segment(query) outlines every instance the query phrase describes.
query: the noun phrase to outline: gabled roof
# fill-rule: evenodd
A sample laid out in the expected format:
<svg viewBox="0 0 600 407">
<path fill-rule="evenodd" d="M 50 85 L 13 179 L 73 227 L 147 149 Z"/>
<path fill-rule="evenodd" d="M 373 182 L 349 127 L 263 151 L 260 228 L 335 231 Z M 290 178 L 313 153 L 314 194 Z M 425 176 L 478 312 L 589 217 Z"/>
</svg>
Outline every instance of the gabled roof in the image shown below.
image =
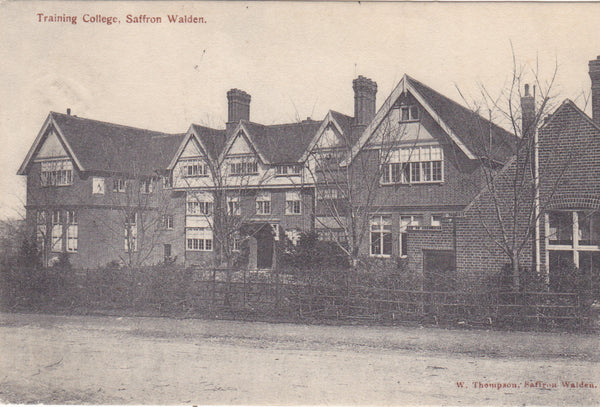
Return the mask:
<svg viewBox="0 0 600 407">
<path fill-rule="evenodd" d="M 299 162 L 310 142 L 321 125 L 321 122 L 308 119 L 298 123 L 268 125 L 264 125 L 242 120 L 234 132 L 230 135 L 222 154 L 226 154 L 241 129 L 251 142 L 250 143 L 257 153 L 266 164 L 279 164 Z"/>
<path fill-rule="evenodd" d="M 345 138 L 348 146 L 352 146 L 356 140 L 352 138 L 352 128 L 353 118 L 338 112 L 330 110 L 319 126 L 319 127 L 300 157 L 299 161 L 305 161 L 320 139 L 328 126 L 333 125 L 341 135 L 341 137 Z"/>
<path fill-rule="evenodd" d="M 186 134 L 170 134 L 83 118 L 54 112 L 50 113 L 20 169 L 18 174 L 25 174 L 30 162 L 42 144 L 50 126 L 54 127 L 61 141 L 79 169 L 83 171 L 105 171 L 137 175 L 153 175 L 157 169 L 165 169 Z"/>
<path fill-rule="evenodd" d="M 561 105 L 545 120 L 543 124 L 540 128 L 540 131 L 546 127 L 567 108 L 571 108 L 577 113 L 587 122 L 593 126 L 600 131 L 600 124 L 596 122 L 591 118 L 572 101 L 569 99 L 565 99 Z"/>
<path fill-rule="evenodd" d="M 469 159 L 486 158 L 502 163 L 514 154 L 515 136 L 476 113 L 407 75 L 404 76 L 388 97 L 372 121 L 367 127 L 356 144 L 352 149 L 350 157 L 341 164 L 346 166 L 356 155 L 372 135 L 386 116 L 400 95 L 405 92 L 410 92 L 449 137 L 463 152 Z M 491 134 L 491 148 L 488 147 Z"/>
<path fill-rule="evenodd" d="M 216 161 L 218 158 L 225 145 L 226 135 L 226 130 L 215 129 L 196 124 L 192 124 L 179 145 L 175 153 L 171 156 L 171 160 L 166 169 L 172 170 L 179 159 L 190 139 L 195 138 L 198 142 L 202 150 L 207 154 L 209 159 Z"/>
</svg>

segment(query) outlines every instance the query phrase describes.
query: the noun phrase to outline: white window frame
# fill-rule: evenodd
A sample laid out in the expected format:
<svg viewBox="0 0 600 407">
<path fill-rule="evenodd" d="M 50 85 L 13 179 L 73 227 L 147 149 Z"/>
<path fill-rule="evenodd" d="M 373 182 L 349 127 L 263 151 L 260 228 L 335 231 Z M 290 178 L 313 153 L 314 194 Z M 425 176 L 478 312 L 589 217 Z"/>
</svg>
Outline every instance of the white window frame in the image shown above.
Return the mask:
<svg viewBox="0 0 600 407">
<path fill-rule="evenodd" d="M 123 193 L 126 192 L 127 185 L 126 184 L 126 180 L 123 178 L 114 178 L 113 181 L 113 192 Z"/>
<path fill-rule="evenodd" d="M 52 232 L 51 245 L 51 252 L 62 252 L 63 240 L 63 214 L 61 210 L 52 210 L 52 227 L 51 234 Z"/>
<path fill-rule="evenodd" d="M 174 215 L 172 214 L 164 214 L 162 217 L 162 228 L 166 230 L 173 230 L 174 228 Z"/>
<path fill-rule="evenodd" d="M 286 191 L 285 194 L 285 215 L 302 215 L 302 199 L 300 191 Z"/>
<path fill-rule="evenodd" d="M 550 266 L 549 251 L 567 251 L 572 253 L 573 257 L 573 262 L 576 267 L 580 267 L 580 260 L 579 256 L 581 252 L 596 252 L 600 251 L 600 244 L 596 245 L 586 245 L 580 244 L 581 236 L 579 228 L 579 220 L 580 214 L 587 211 L 581 210 L 559 210 L 546 212 L 544 216 L 545 220 L 545 245 L 547 249 L 546 254 L 546 270 L 551 273 Z M 550 212 L 557 212 L 570 213 L 572 222 L 572 233 L 571 244 L 552 244 L 550 238 L 552 234 L 550 227 Z M 597 211 L 589 211 L 590 212 L 599 212 Z"/>
<path fill-rule="evenodd" d="M 144 179 L 140 181 L 140 192 L 143 194 L 151 194 L 153 191 L 153 184 L 152 179 Z"/>
<path fill-rule="evenodd" d="M 187 178 L 208 177 L 210 172 L 210 169 L 208 165 L 204 160 L 200 159 L 187 159 L 181 161 L 181 172 L 183 178 Z"/>
<path fill-rule="evenodd" d="M 377 257 L 388 258 L 392 256 L 393 252 L 392 220 L 392 216 L 383 214 L 381 215 L 372 215 L 370 220 L 369 241 L 369 252 L 371 257 Z M 374 235 L 379 235 L 379 244 L 380 248 L 379 253 L 373 253 Z M 390 250 L 390 253 L 385 253 L 384 236 L 389 234 L 391 241 L 389 246 Z"/>
<path fill-rule="evenodd" d="M 258 164 L 257 160 L 253 157 L 243 158 L 235 159 L 229 162 L 229 176 L 241 176 L 258 175 Z"/>
<path fill-rule="evenodd" d="M 188 227 L 186 230 L 186 243 L 185 245 L 186 251 L 202 251 L 209 252 L 213 251 L 213 233 L 210 228 L 192 227 Z"/>
<path fill-rule="evenodd" d="M 186 206 L 186 215 L 197 215 L 212 216 L 214 208 L 214 197 L 212 193 L 204 191 L 199 191 L 195 192 L 191 191 L 187 193 Z"/>
<path fill-rule="evenodd" d="M 442 146 L 434 144 L 432 145 L 425 145 L 395 148 L 390 151 L 387 157 L 382 157 L 381 171 L 382 172 L 380 181 L 381 185 L 406 184 L 438 184 L 444 182 L 444 156 Z M 434 179 L 434 174 L 438 173 L 433 167 L 439 165 L 439 179 Z"/>
<path fill-rule="evenodd" d="M 104 195 L 106 190 L 105 185 L 105 178 L 101 177 L 93 177 L 92 180 L 93 194 L 96 195 Z"/>
<path fill-rule="evenodd" d="M 59 160 L 49 160 L 41 161 L 40 176 L 41 187 L 60 186 L 69 186 L 73 184 L 73 166 L 71 160 L 67 159 L 63 159 Z"/>
<path fill-rule="evenodd" d="M 240 197 L 238 196 L 233 196 L 235 197 L 228 196 L 227 199 L 227 207 L 228 215 L 231 216 L 239 216 L 241 215 L 240 202 Z"/>
<path fill-rule="evenodd" d="M 276 168 L 276 176 L 299 176 L 302 174 L 303 166 L 300 164 L 287 164 L 283 165 L 277 165 Z"/>
<path fill-rule="evenodd" d="M 66 213 L 66 252 L 77 252 L 78 248 L 78 225 L 77 212 L 73 210 L 67 210 Z"/>
<path fill-rule="evenodd" d="M 402 104 L 398 107 L 400 108 L 400 114 L 399 119 L 400 123 L 413 122 L 419 121 L 421 112 L 418 106 L 414 104 Z M 406 118 L 404 118 L 404 114 L 406 111 Z"/>
<path fill-rule="evenodd" d="M 256 200 L 256 215 L 270 215 L 272 211 L 271 198 L 271 193 L 266 191 L 262 191 L 257 193 Z"/>
</svg>

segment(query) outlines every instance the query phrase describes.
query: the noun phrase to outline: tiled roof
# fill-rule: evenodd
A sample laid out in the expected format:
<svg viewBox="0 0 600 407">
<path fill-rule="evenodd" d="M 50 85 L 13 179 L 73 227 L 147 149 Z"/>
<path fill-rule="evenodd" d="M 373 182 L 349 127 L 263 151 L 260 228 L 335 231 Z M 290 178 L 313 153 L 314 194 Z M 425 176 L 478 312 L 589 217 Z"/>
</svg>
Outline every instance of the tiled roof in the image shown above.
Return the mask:
<svg viewBox="0 0 600 407">
<path fill-rule="evenodd" d="M 256 146 L 269 162 L 273 164 L 297 162 L 303 154 L 320 126 L 321 122 L 308 119 L 298 123 L 270 125 L 263 125 L 246 121 L 242 121 L 245 128 L 250 132 L 249 136 Z"/>
<path fill-rule="evenodd" d="M 348 146 L 352 146 L 358 139 L 360 135 L 359 132 L 352 131 L 352 126 L 354 119 L 353 117 L 345 115 L 341 113 L 331 110 L 331 114 L 335 121 L 339 124 L 343 131 L 343 135 L 348 143 Z"/>
<path fill-rule="evenodd" d="M 215 129 L 195 124 L 191 124 L 195 132 L 200 138 L 203 144 L 208 151 L 207 152 L 213 159 L 217 158 L 225 145 L 227 135 L 225 130 Z"/>
<path fill-rule="evenodd" d="M 504 162 L 515 153 L 516 144 L 514 135 L 465 107 L 407 75 L 406 77 L 411 86 L 424 98 L 438 115 L 473 153 L 480 157 L 485 157 L 489 154 L 491 159 L 501 162 Z M 491 149 L 489 141 L 490 128 L 491 130 Z"/>
<path fill-rule="evenodd" d="M 50 112 L 51 116 L 85 170 L 107 171 L 137 175 L 153 175 L 156 170 L 166 168 L 186 134 L 170 134 L 99 121 L 54 112 Z"/>
</svg>

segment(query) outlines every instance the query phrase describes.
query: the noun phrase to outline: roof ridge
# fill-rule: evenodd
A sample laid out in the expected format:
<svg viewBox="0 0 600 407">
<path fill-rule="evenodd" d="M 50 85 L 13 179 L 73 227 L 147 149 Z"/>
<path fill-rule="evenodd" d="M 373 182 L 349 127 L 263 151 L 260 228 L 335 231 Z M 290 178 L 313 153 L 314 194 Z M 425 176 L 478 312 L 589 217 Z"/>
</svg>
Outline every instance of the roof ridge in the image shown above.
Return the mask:
<svg viewBox="0 0 600 407">
<path fill-rule="evenodd" d="M 127 128 L 137 130 L 147 131 L 148 132 L 159 133 L 163 135 L 168 135 L 173 136 L 184 133 L 169 133 L 145 128 L 137 127 L 110 122 L 87 118 L 74 115 L 70 115 L 53 111 L 49 111 L 51 115 L 59 115 L 63 117 L 67 117 L 70 118 L 90 121 L 103 124 L 120 127 L 123 128 Z"/>
<path fill-rule="evenodd" d="M 205 129 L 221 132 L 225 132 L 228 130 L 224 129 L 220 129 L 214 128 L 207 126 L 191 122 L 192 126 L 199 127 Z"/>
</svg>

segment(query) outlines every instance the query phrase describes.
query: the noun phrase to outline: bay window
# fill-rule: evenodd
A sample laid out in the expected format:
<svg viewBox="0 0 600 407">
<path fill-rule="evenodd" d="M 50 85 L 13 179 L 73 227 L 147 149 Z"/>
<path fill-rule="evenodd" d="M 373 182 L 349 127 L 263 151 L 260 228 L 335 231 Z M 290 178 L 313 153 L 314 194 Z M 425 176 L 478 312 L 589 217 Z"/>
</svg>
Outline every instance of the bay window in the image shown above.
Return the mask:
<svg viewBox="0 0 600 407">
<path fill-rule="evenodd" d="M 295 191 L 289 191 L 285 193 L 286 201 L 286 207 L 285 211 L 286 215 L 296 215 L 301 214 L 301 196 L 299 192 Z"/>
<path fill-rule="evenodd" d="M 210 228 L 194 227 L 186 228 L 186 249 L 189 251 L 213 251 L 213 233 Z"/>
<path fill-rule="evenodd" d="M 73 170 L 72 161 L 68 160 L 63 160 L 45 161 L 41 162 L 41 186 L 63 186 L 72 185 L 73 181 Z"/>
</svg>

